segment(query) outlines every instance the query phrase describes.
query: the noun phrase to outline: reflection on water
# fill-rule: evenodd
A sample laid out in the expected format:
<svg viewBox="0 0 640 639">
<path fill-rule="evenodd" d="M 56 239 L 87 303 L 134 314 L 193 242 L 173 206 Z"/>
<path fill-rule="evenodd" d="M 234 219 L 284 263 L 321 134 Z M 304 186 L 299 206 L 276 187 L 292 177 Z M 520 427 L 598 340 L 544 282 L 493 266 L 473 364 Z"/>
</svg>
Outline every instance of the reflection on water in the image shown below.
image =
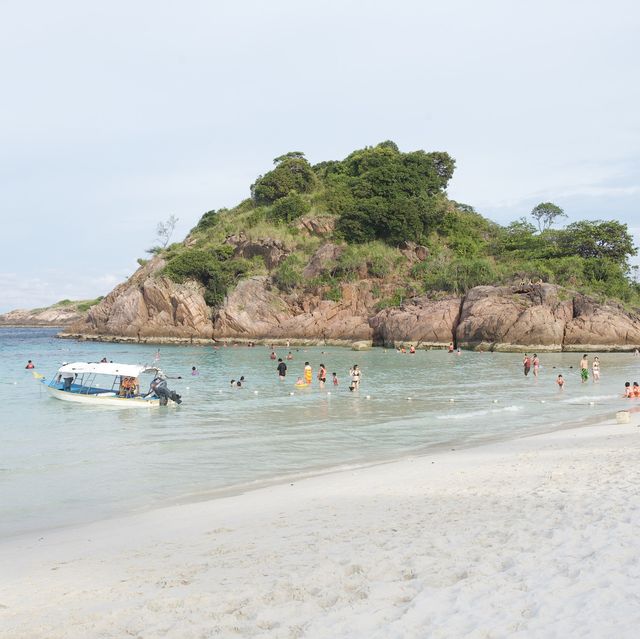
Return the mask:
<svg viewBox="0 0 640 639">
<path fill-rule="evenodd" d="M 62 361 L 98 361 L 103 357 L 122 363 L 152 363 L 158 346 L 80 343 L 54 339 L 52 330 L 0 329 L 0 397 L 4 408 L 0 436 L 0 534 L 73 523 L 161 505 L 169 501 L 225 487 L 252 483 L 337 465 L 391 458 L 447 444 L 472 444 L 494 438 L 539 431 L 600 416 L 609 417 L 625 403 L 620 398 L 624 381 L 637 379 L 640 360 L 631 354 L 601 354 L 602 382 L 581 384 L 577 368 L 581 354 L 541 354 L 540 378 L 522 376 L 521 355 L 465 352 L 460 356 L 442 351 L 419 351 L 415 356 L 377 349 L 365 353 L 335 348 L 282 349 L 294 351 L 286 382 L 280 383 L 268 347 L 160 347 L 160 364 L 168 374 L 183 376 L 169 383 L 184 397 L 182 406 L 147 410 L 114 410 L 76 405 L 50 399 L 24 367 L 28 358 L 34 360 L 38 371 L 50 378 Z M 304 361 L 309 360 L 316 371 L 321 361 L 338 374 L 340 385 L 295 390 L 293 383 L 302 372 Z M 348 369 L 356 362 L 363 371 L 361 391 L 354 393 L 348 391 Z M 567 380 L 564 392 L 559 392 L 554 382 L 558 372 Z M 247 378 L 243 389 L 230 388 L 230 379 Z M 191 376 L 191 366 L 197 366 L 200 376 Z"/>
</svg>

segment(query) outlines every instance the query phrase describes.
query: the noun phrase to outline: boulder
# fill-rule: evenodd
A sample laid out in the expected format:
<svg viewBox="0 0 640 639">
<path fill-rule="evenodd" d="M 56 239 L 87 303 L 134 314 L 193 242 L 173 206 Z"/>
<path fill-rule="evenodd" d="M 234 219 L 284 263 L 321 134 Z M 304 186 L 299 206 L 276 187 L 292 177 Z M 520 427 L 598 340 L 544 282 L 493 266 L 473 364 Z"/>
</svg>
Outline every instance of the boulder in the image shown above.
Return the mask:
<svg viewBox="0 0 640 639">
<path fill-rule="evenodd" d="M 335 229 L 336 220 L 335 217 L 327 216 L 303 216 L 297 221 L 296 226 L 300 231 L 313 235 L 324 236 L 331 235 Z"/>
<path fill-rule="evenodd" d="M 464 297 L 458 325 L 455 332 L 456 342 L 460 347 L 496 350 L 517 350 L 521 349 L 558 350 L 562 349 L 565 326 L 572 316 L 572 303 L 558 300 L 557 287 L 546 284 L 542 284 L 524 288 L 481 286 L 471 289 Z"/>
<path fill-rule="evenodd" d="M 193 281 L 179 284 L 159 275 L 165 263 L 162 258 L 156 257 L 142 267 L 127 281 L 119 285 L 97 305 L 91 308 L 84 319 L 69 326 L 65 332 L 70 334 L 77 333 L 84 336 L 114 336 L 141 339 L 161 337 L 189 339 L 210 339 L 212 335 L 212 324 L 209 310 L 203 298 L 203 287 Z"/>
<path fill-rule="evenodd" d="M 398 308 L 388 308 L 381 311 L 371 318 L 370 323 L 373 330 L 375 344 L 393 347 L 401 343 L 413 343 L 428 347 L 439 347 L 448 345 L 454 338 L 454 334 L 460 312 L 461 298 L 452 298 L 441 300 L 431 300 L 425 297 L 418 297 L 406 302 Z"/>
<path fill-rule="evenodd" d="M 576 295 L 573 300 L 573 316 L 567 324 L 564 335 L 564 350 L 580 351 L 617 350 L 628 350 L 640 346 L 640 316 L 636 313 L 629 313 L 623 307 L 614 304 L 600 305 L 581 295 Z"/>
<path fill-rule="evenodd" d="M 336 261 L 343 252 L 344 248 L 331 243 L 326 243 L 319 248 L 312 257 L 307 265 L 304 269 L 302 274 L 305 279 L 311 279 L 334 267 Z"/>
<path fill-rule="evenodd" d="M 240 236 L 231 236 L 225 241 L 235 246 L 234 256 L 249 259 L 258 256 L 262 257 L 267 269 L 271 270 L 277 267 L 290 252 L 286 247 L 282 241 L 276 239 L 268 238 L 253 240 L 246 239 L 242 233 Z"/>
</svg>

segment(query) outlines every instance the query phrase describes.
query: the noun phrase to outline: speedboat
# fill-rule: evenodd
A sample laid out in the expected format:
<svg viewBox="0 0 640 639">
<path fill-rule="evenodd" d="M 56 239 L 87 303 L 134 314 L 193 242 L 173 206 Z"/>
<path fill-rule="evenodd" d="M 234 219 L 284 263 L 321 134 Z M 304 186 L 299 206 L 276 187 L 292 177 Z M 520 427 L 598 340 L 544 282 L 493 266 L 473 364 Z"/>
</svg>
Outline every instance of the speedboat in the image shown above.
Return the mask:
<svg viewBox="0 0 640 639">
<path fill-rule="evenodd" d="M 160 405 L 160 398 L 154 393 L 149 394 L 140 388 L 148 389 L 152 378 L 163 375 L 161 370 L 156 366 L 109 363 L 76 362 L 63 364 L 51 381 L 41 379 L 50 395 L 56 399 L 84 404 L 108 406 L 119 408 L 142 407 L 154 407 Z M 140 377 L 145 375 L 149 378 L 141 383 Z"/>
</svg>

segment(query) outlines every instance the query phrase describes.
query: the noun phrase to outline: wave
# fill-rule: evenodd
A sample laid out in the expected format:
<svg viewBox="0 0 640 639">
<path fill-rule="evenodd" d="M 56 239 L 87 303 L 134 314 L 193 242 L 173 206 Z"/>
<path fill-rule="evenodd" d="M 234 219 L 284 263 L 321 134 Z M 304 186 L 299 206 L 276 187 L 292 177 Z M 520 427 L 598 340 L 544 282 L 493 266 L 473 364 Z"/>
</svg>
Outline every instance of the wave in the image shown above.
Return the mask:
<svg viewBox="0 0 640 639">
<path fill-rule="evenodd" d="M 446 420 L 454 420 L 465 419 L 475 417 L 480 417 L 492 414 L 496 414 L 506 412 L 519 412 L 524 407 L 517 405 L 511 405 L 503 407 L 491 409 L 487 409 L 475 411 L 461 412 L 451 414 L 451 413 L 443 415 L 437 415 L 435 419 Z"/>
</svg>

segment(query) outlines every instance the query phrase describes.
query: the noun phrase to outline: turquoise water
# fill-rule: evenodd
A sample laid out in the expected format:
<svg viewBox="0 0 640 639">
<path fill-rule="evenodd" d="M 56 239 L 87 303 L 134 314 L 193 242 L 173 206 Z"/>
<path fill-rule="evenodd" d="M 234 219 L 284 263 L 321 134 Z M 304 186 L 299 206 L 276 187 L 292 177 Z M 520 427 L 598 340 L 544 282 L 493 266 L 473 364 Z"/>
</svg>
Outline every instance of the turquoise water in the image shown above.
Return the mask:
<svg viewBox="0 0 640 639">
<path fill-rule="evenodd" d="M 521 355 L 465 352 L 459 357 L 442 351 L 419 351 L 415 356 L 377 349 L 365 353 L 329 347 L 279 349 L 280 356 L 293 351 L 286 383 L 280 383 L 268 348 L 183 346 L 161 346 L 159 364 L 168 374 L 184 376 L 169 385 L 184 396 L 180 407 L 117 410 L 73 404 L 51 398 L 24 367 L 29 358 L 35 361 L 37 371 L 50 378 L 63 361 L 97 361 L 104 357 L 122 363 L 152 363 L 158 346 L 84 343 L 56 339 L 53 329 L 1 329 L 0 334 L 0 397 L 3 409 L 0 430 L 0 536 L 80 523 L 151 508 L 181 500 L 197 499 L 227 488 L 243 489 L 284 478 L 316 472 L 321 469 L 419 454 L 438 446 L 460 446 L 570 425 L 613 414 L 631 402 L 619 398 L 625 381 L 640 378 L 640 359 L 630 354 L 601 354 L 602 381 L 581 385 L 577 371 L 580 354 L 541 354 L 542 366 L 539 379 L 522 376 Z M 316 372 L 321 361 L 338 374 L 340 385 L 299 390 L 293 384 L 308 359 Z M 348 392 L 347 372 L 354 362 L 364 371 L 359 393 Z M 565 391 L 559 393 L 553 380 L 560 371 L 567 380 Z M 229 379 L 246 376 L 245 388 L 231 389 Z M 199 368 L 200 376 L 191 377 L 191 366 Z"/>
</svg>

